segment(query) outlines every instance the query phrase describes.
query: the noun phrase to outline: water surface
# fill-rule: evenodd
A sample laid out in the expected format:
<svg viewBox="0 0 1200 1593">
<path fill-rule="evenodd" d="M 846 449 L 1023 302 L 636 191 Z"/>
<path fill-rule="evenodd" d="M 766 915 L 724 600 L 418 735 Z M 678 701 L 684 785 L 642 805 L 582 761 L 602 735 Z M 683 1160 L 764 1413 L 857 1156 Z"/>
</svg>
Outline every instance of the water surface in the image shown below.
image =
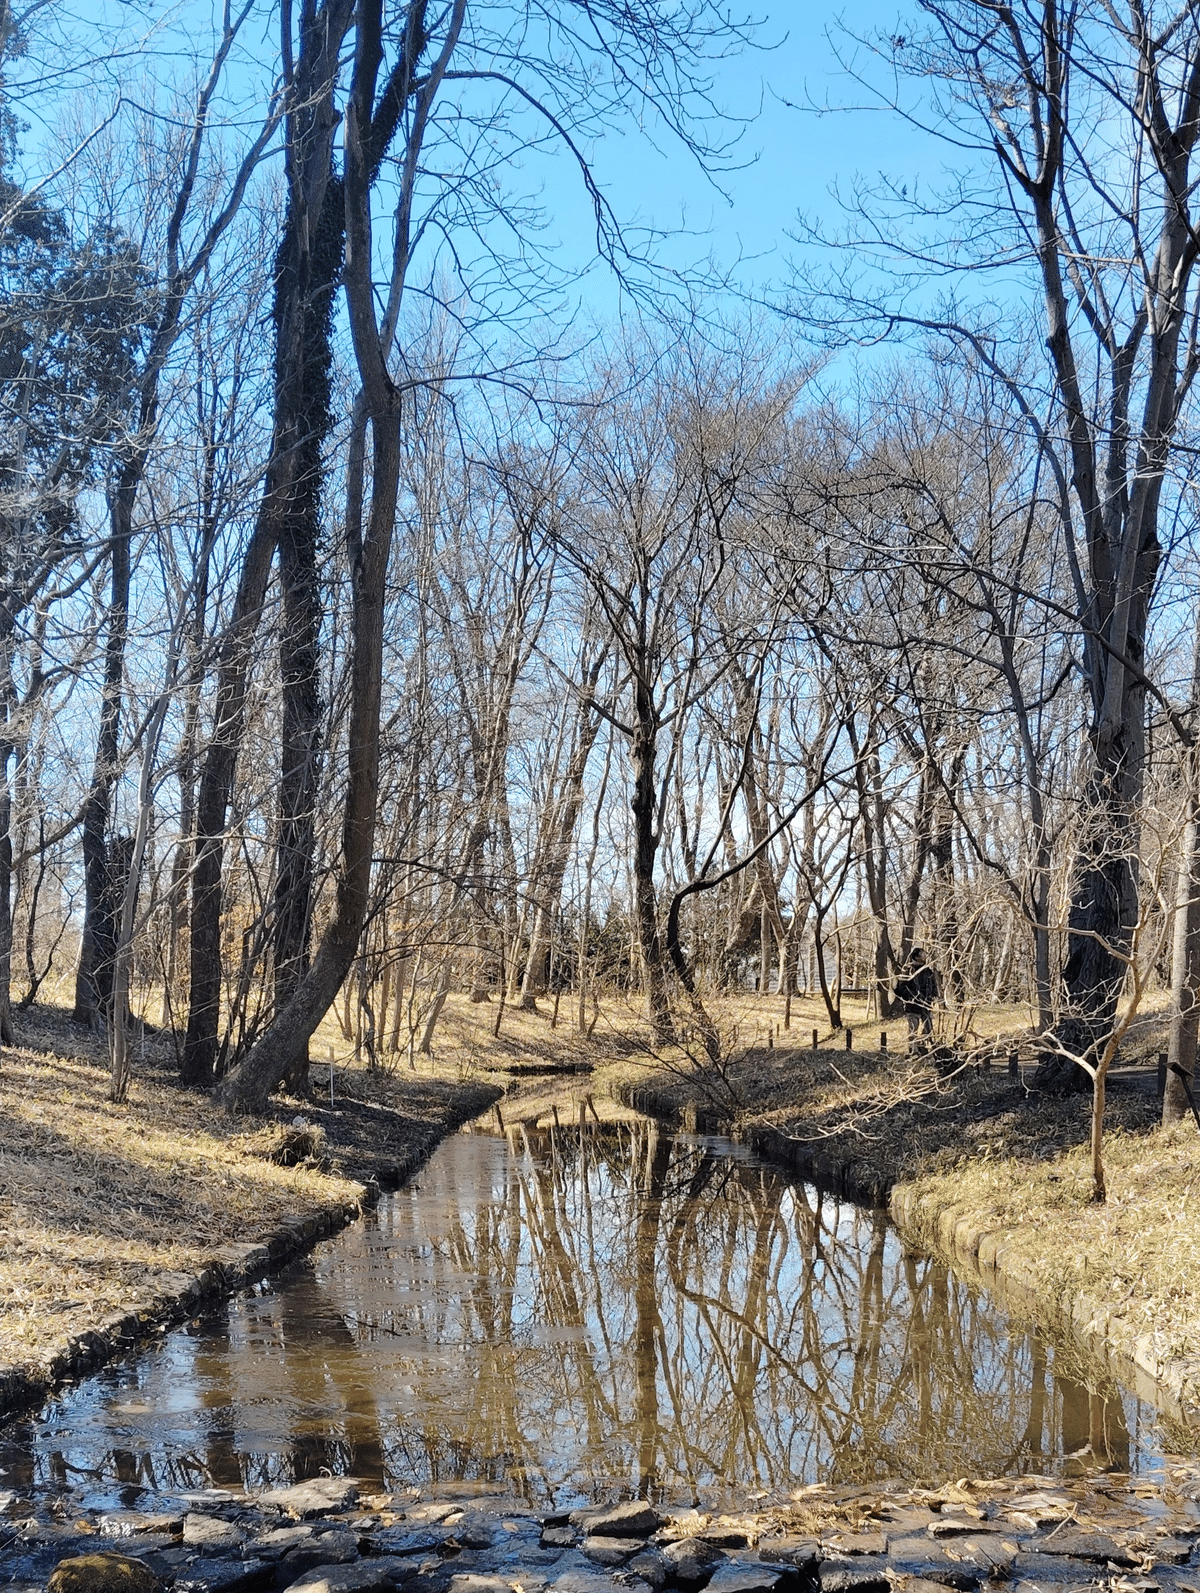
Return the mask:
<svg viewBox="0 0 1200 1593">
<path fill-rule="evenodd" d="M 508 1482 L 533 1502 L 568 1502 L 624 1487 L 670 1501 L 741 1506 L 816 1481 L 936 1480 L 1094 1467 L 1153 1471 L 1160 1463 L 1153 1412 L 1111 1384 L 1082 1385 L 1065 1359 L 934 1260 L 905 1250 L 885 1217 L 800 1184 L 724 1139 L 667 1135 L 647 1119 L 581 1126 L 473 1129 L 445 1140 L 416 1182 L 298 1264 L 129 1363 L 112 1365 L 0 1436 L 0 1486 L 73 1494 L 93 1504 L 149 1505 L 157 1496 L 205 1486 L 263 1487 L 332 1470 L 390 1490 Z"/>
</svg>

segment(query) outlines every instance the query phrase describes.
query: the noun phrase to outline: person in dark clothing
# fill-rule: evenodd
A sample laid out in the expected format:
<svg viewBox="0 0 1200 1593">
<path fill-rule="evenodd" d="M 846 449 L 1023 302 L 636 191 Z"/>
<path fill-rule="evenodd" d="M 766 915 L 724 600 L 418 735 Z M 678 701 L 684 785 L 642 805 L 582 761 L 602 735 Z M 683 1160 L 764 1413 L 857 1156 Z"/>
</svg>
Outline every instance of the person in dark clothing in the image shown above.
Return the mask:
<svg viewBox="0 0 1200 1593">
<path fill-rule="evenodd" d="M 939 996 L 937 976 L 926 960 L 922 949 L 915 947 L 911 954 L 908 972 L 897 983 L 895 989 L 896 997 L 907 1019 L 910 1049 L 928 1044 L 932 1038 L 932 1009 Z"/>
</svg>

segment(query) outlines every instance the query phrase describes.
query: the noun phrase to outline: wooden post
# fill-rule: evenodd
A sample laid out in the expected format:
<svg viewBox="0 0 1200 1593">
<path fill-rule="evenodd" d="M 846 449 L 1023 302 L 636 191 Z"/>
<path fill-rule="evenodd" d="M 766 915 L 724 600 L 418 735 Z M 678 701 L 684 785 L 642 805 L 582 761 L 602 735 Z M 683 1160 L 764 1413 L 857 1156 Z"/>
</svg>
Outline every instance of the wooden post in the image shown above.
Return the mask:
<svg viewBox="0 0 1200 1593">
<path fill-rule="evenodd" d="M 818 1030 L 813 1027 L 812 1034 L 812 1049 L 815 1053 L 818 1049 Z"/>
<path fill-rule="evenodd" d="M 767 1049 L 772 1051 L 774 1048 L 774 1026 L 772 1023 L 768 1028 Z"/>
<path fill-rule="evenodd" d="M 1008 1063 L 1008 1073 L 1010 1077 L 1016 1078 L 1020 1078 L 1019 1057 L 1017 1051 L 1012 1051 L 1009 1056 Z"/>
<path fill-rule="evenodd" d="M 1158 1100 L 1163 1099 L 1165 1093 L 1168 1057 L 1168 1053 L 1159 1053 L 1157 1060 L 1157 1081 L 1156 1086 Z"/>
<path fill-rule="evenodd" d="M 888 1052 L 888 1037 L 886 1031 L 881 1031 L 880 1036 L 880 1053 L 886 1056 Z"/>
<path fill-rule="evenodd" d="M 853 1032 L 851 1028 L 847 1027 L 845 1031 L 845 1050 L 849 1053 L 852 1049 L 852 1036 Z"/>
</svg>

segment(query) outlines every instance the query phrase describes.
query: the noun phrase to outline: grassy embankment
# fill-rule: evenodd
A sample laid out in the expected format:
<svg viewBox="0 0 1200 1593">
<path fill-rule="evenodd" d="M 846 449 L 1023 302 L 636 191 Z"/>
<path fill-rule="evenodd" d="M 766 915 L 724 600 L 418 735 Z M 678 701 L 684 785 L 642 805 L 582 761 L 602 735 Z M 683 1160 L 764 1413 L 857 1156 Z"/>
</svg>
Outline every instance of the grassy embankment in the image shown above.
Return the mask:
<svg viewBox="0 0 1200 1593">
<path fill-rule="evenodd" d="M 358 1204 L 364 1178 L 395 1178 L 417 1162 L 445 1132 L 489 1106 L 500 1092 L 454 1058 L 393 1075 L 336 1065 L 331 1108 L 328 1064 L 313 1069 L 320 1090 L 312 1106 L 281 1099 L 264 1118 L 234 1118 L 215 1111 L 205 1094 L 178 1086 L 174 1043 L 163 1033 L 134 1044 L 134 1076 L 125 1102 L 110 1104 L 104 1044 L 73 1026 L 64 1008 L 40 1007 L 15 1015 L 18 1043 L 0 1056 L 0 1379 L 11 1368 L 44 1366 L 73 1337 L 129 1312 L 151 1321 L 212 1259 L 268 1242 L 289 1219 L 316 1219 Z M 319 1131 L 317 1153 L 298 1166 L 272 1161 L 294 1116 L 302 1112 Z"/>
</svg>

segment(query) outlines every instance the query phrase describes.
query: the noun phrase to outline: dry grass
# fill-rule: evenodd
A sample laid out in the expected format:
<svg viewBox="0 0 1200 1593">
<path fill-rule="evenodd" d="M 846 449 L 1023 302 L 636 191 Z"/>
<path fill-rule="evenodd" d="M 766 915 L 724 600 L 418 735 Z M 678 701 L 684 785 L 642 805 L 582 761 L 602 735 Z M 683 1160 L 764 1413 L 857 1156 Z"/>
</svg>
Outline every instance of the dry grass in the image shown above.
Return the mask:
<svg viewBox="0 0 1200 1593">
<path fill-rule="evenodd" d="M 1081 1292 L 1100 1297 L 1138 1332 L 1153 1331 L 1162 1354 L 1181 1358 L 1195 1355 L 1195 1326 L 1200 1314 L 1200 1236 L 1195 1217 L 1200 1181 L 1195 1124 L 1189 1121 L 1152 1133 L 1112 1132 L 1105 1145 L 1109 1195 L 1105 1206 L 1092 1205 L 1090 1162 L 1085 1147 L 1067 1148 L 1043 1160 L 985 1153 L 950 1170 L 931 1173 L 920 1179 L 920 1191 L 969 1213 L 981 1229 L 1005 1231 L 1013 1251 L 1028 1261 L 1040 1295 L 1054 1301 Z"/>
<path fill-rule="evenodd" d="M 5 1052 L 0 1084 L 0 1365 L 16 1364 L 42 1345 L 121 1310 L 149 1305 L 167 1272 L 195 1272 L 213 1251 L 230 1242 L 256 1242 L 288 1215 L 305 1215 L 335 1202 L 354 1199 L 355 1184 L 302 1168 L 282 1169 L 264 1159 L 267 1142 L 260 1126 L 216 1124 L 203 1097 L 184 1093 L 152 1076 L 136 1079 L 127 1102 L 115 1107 L 107 1099 L 107 1076 L 95 1064 L 22 1049 Z"/>
</svg>

